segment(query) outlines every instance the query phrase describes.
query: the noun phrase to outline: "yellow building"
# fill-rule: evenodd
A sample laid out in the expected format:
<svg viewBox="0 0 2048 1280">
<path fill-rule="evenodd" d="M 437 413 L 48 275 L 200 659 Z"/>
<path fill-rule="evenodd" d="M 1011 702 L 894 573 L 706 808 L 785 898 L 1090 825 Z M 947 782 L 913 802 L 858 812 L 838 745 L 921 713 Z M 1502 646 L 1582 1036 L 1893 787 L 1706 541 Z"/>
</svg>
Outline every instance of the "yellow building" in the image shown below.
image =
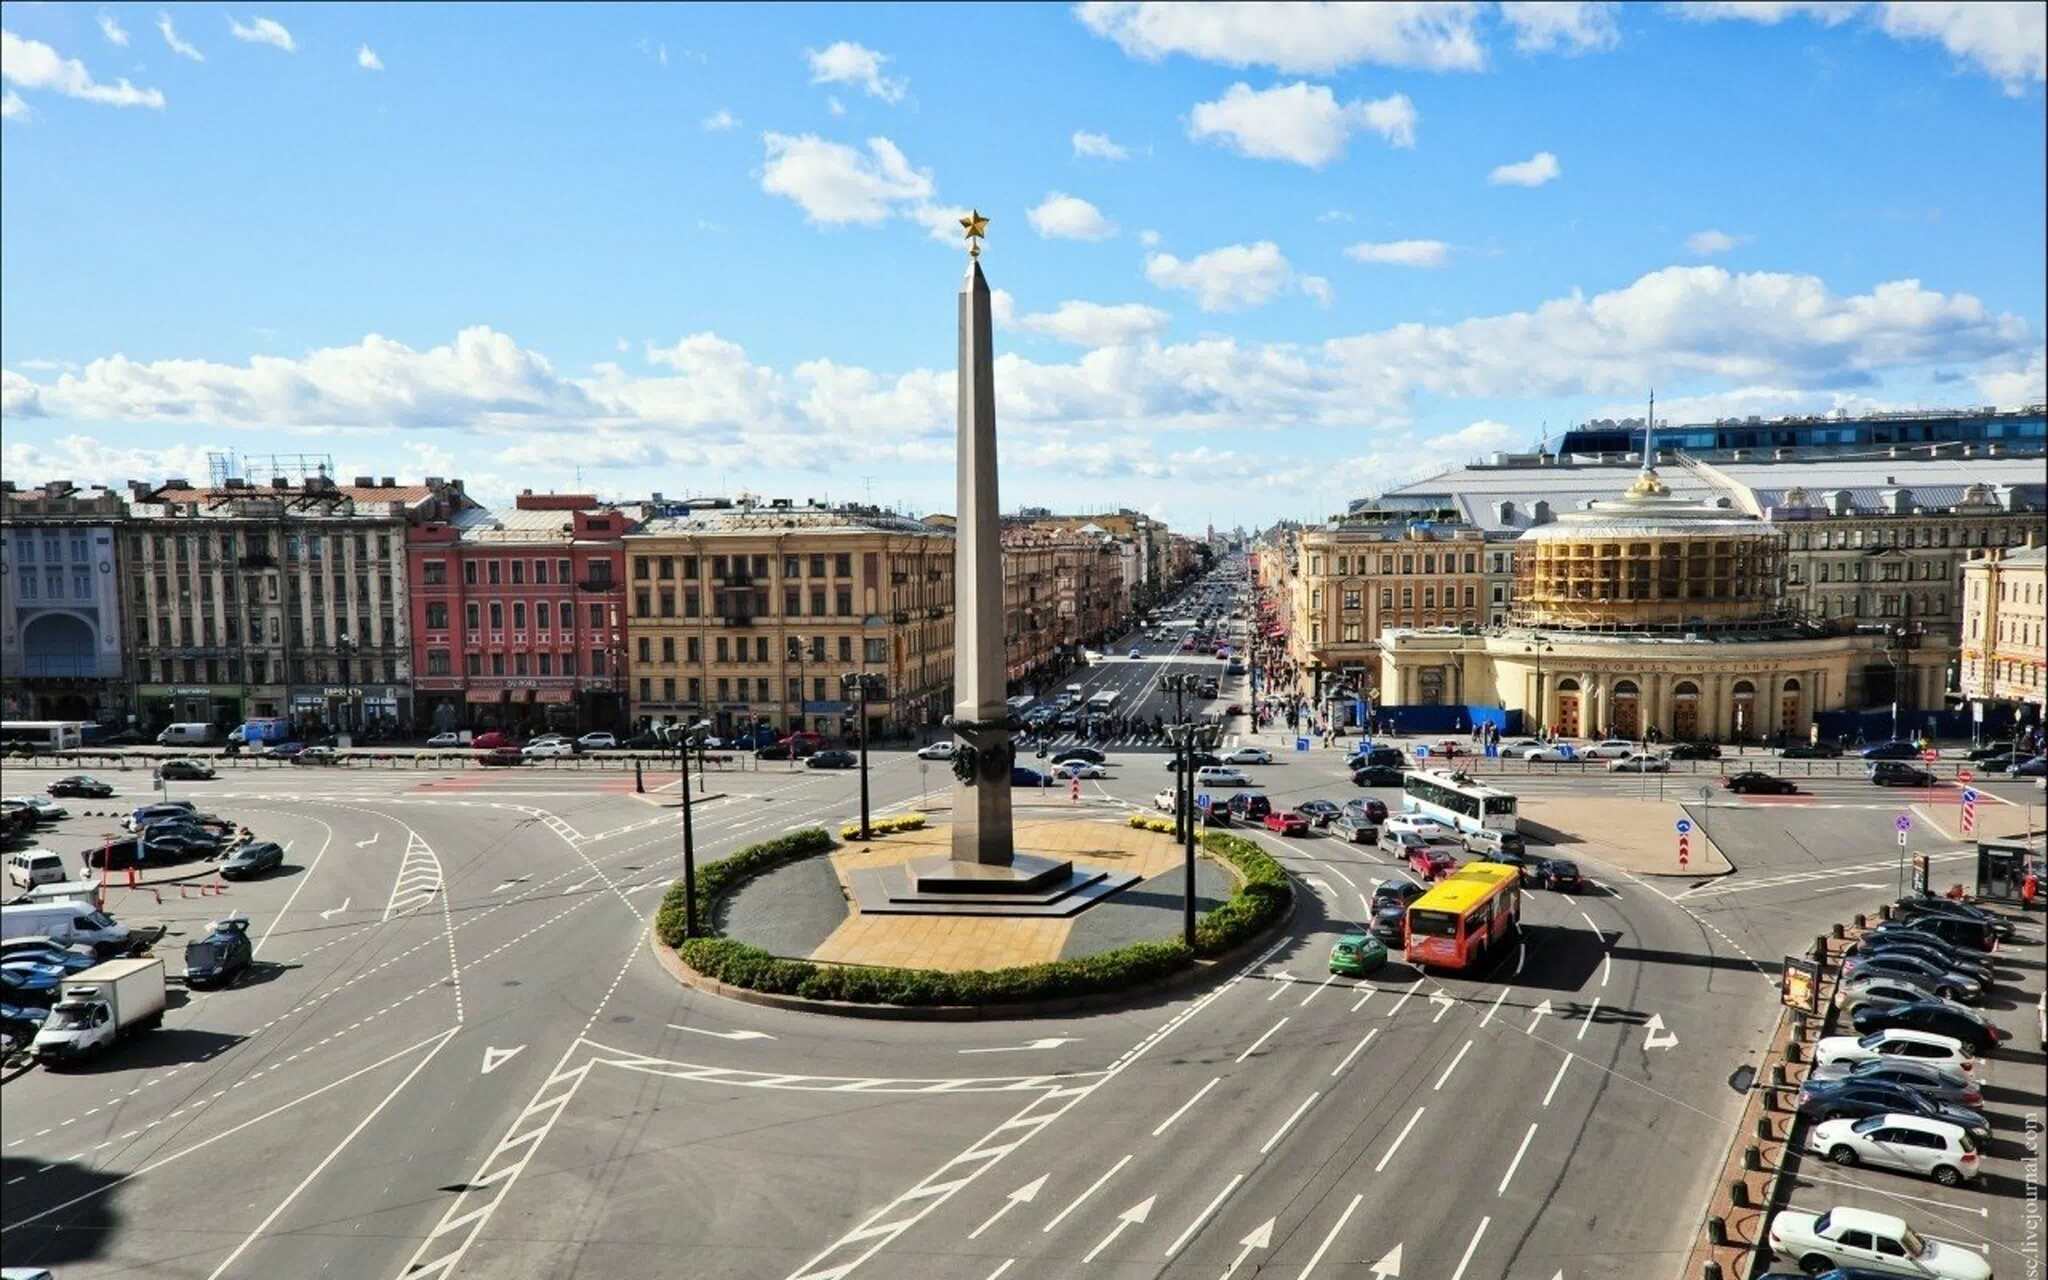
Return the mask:
<svg viewBox="0 0 2048 1280">
<path fill-rule="evenodd" d="M 887 693 L 868 702 L 868 724 L 875 734 L 937 726 L 949 711 L 953 653 L 953 536 L 949 531 L 872 507 L 799 505 L 779 500 L 771 504 L 724 506 L 650 520 L 625 540 L 628 611 L 628 685 L 633 715 L 640 724 L 709 719 L 724 734 L 753 723 L 841 736 L 858 730 L 858 707 L 842 690 L 841 675 L 856 671 L 884 676 Z"/>
<path fill-rule="evenodd" d="M 1377 673 L 1380 635 L 1387 628 L 1477 627 L 1486 620 L 1484 546 L 1478 530 L 1464 526 L 1367 514 L 1304 529 L 1295 541 L 1292 573 L 1287 575 L 1289 652 L 1301 696 L 1320 703 L 1325 687 L 1335 680 L 1347 680 L 1368 696 Z"/>
<path fill-rule="evenodd" d="M 1960 693 L 1972 702 L 2015 703 L 2033 708 L 2031 723 L 2041 724 L 2044 704 L 2044 643 L 2048 643 L 2043 621 L 2048 621 L 2048 591 L 2044 591 L 2044 550 L 2030 534 L 2024 550 L 2006 552 L 1994 549 L 1964 563 L 1960 569 L 1963 615 L 1960 663 Z"/>
</svg>

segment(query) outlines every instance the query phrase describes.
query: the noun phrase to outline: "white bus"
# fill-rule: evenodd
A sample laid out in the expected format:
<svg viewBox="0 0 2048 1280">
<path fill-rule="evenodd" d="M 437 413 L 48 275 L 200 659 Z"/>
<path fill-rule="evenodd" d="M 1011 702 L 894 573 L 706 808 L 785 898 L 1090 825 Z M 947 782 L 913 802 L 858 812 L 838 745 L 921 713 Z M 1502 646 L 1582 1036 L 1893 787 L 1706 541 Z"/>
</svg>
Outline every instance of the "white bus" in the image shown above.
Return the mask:
<svg viewBox="0 0 2048 1280">
<path fill-rule="evenodd" d="M 1403 777 L 1404 811 L 1434 818 L 1462 832 L 1492 831 L 1513 832 L 1518 828 L 1516 797 L 1511 793 L 1477 782 L 1461 771 L 1411 771 Z"/>
<path fill-rule="evenodd" d="M 79 750 L 83 745 L 83 733 L 87 726 L 85 722 L 43 721 L 0 721 L 0 749 L 29 751 L 39 755 L 59 751 Z"/>
<path fill-rule="evenodd" d="M 1104 691 L 1096 694 L 1088 699 L 1087 708 L 1091 715 L 1107 714 L 1112 712 L 1122 696 L 1119 691 Z"/>
</svg>

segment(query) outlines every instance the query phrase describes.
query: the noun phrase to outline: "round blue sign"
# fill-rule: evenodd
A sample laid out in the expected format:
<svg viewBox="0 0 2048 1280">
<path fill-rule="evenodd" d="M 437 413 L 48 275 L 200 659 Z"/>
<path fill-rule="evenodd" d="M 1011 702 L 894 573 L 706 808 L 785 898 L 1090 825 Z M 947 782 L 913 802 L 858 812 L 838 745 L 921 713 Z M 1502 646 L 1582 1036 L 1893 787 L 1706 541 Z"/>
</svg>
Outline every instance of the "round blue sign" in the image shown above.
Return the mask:
<svg viewBox="0 0 2048 1280">
<path fill-rule="evenodd" d="M 1912 823 L 1910 816 L 1906 814 L 1900 814 L 1895 820 L 1895 829 L 1903 834 L 1911 829 Z"/>
<path fill-rule="evenodd" d="M 1689 819 L 1681 818 L 1675 824 L 1677 832 L 1682 835 L 1689 834 L 1693 828 L 1693 824 Z"/>
</svg>

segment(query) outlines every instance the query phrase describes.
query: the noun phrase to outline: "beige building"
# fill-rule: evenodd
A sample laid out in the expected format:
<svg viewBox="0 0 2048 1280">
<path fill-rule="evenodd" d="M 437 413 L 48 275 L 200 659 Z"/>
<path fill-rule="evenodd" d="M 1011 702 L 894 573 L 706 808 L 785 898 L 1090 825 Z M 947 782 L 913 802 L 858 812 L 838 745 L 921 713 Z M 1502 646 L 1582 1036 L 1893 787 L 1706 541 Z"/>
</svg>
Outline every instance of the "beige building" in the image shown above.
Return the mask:
<svg viewBox="0 0 2048 1280">
<path fill-rule="evenodd" d="M 1486 621 L 1486 549 L 1478 531 L 1467 526 L 1366 515 L 1358 515 L 1302 530 L 1295 541 L 1292 574 L 1288 574 L 1289 648 L 1301 696 L 1317 702 L 1331 678 L 1360 677 L 1370 686 L 1377 674 L 1380 636 L 1386 628 L 1476 628 Z"/>
<path fill-rule="evenodd" d="M 1058 568 L 1054 534 L 1030 528 L 1011 528 L 1001 531 L 1001 547 L 1005 601 L 1006 680 L 1019 682 L 1051 665 L 1059 650 L 1057 591 Z"/>
<path fill-rule="evenodd" d="M 1851 631 L 1822 627 L 1798 616 L 1784 598 L 1784 530 L 1718 501 L 1690 501 L 1674 493 L 1647 467 L 1624 494 L 1532 523 L 1516 543 L 1516 591 L 1508 626 L 1479 635 L 1394 629 L 1381 638 L 1381 681 L 1384 703 L 1502 707 L 1524 712 L 1526 724 L 1570 737 L 1639 736 L 1653 728 L 1666 738 L 1756 739 L 1807 736 L 1819 712 L 1884 704 L 1896 697 L 1903 709 L 1939 708 L 1949 645 L 1940 638 L 1896 630 Z"/>
<path fill-rule="evenodd" d="M 2044 706 L 2044 644 L 2048 644 L 2048 605 L 2048 590 L 2044 590 L 2044 548 L 2030 540 L 2024 549 L 2010 552 L 1989 549 L 1966 562 L 1960 570 L 1963 619 L 1960 652 L 1960 692 L 1965 699 L 1981 703 L 2014 703 L 2034 709 L 2029 717 L 2023 711 L 2021 719 L 2040 725 Z"/>
<path fill-rule="evenodd" d="M 633 716 L 643 724 L 709 718 L 722 734 L 749 723 L 843 735 L 858 730 L 858 707 L 842 689 L 841 676 L 854 671 L 882 675 L 887 692 L 867 705 L 868 724 L 877 733 L 938 725 L 950 711 L 953 629 L 953 535 L 942 528 L 870 507 L 798 505 L 780 499 L 774 503 L 713 506 L 684 515 L 653 518 L 626 539 L 628 686 Z"/>
</svg>

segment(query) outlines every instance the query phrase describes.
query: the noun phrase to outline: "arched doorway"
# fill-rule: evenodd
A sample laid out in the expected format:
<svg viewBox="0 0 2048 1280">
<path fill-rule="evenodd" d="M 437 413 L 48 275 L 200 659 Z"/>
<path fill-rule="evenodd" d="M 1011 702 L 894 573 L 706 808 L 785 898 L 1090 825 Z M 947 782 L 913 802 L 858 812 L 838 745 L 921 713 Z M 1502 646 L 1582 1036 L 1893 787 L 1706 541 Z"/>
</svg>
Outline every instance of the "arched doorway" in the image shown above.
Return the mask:
<svg viewBox="0 0 2048 1280">
<path fill-rule="evenodd" d="M 1678 681 L 1673 690 L 1673 719 L 1672 732 L 1674 740 L 1691 741 L 1699 738 L 1699 689 L 1696 683 L 1688 680 Z"/>
<path fill-rule="evenodd" d="M 89 677 L 96 674 L 95 630 L 86 620 L 72 613 L 50 612 L 37 615 L 28 620 L 22 631 L 22 652 L 26 661 L 24 675 L 42 677 Z"/>
<path fill-rule="evenodd" d="M 1739 741 L 1753 737 L 1757 731 L 1756 706 L 1756 693 L 1754 684 L 1748 680 L 1737 680 L 1732 690 L 1731 738 Z"/>
<path fill-rule="evenodd" d="M 1550 727 L 1560 736 L 1570 737 L 1579 735 L 1581 691 L 1577 679 L 1567 677 L 1559 681 L 1557 687 L 1557 708 L 1556 723 Z"/>
<path fill-rule="evenodd" d="M 1641 734 L 1640 694 L 1636 682 L 1624 679 L 1616 682 L 1612 687 L 1609 735 L 1618 738 L 1639 738 Z"/>
<path fill-rule="evenodd" d="M 1779 703 L 1779 731 L 1788 738 L 1799 729 L 1802 686 L 1798 678 L 1786 677 L 1781 687 Z"/>
</svg>

